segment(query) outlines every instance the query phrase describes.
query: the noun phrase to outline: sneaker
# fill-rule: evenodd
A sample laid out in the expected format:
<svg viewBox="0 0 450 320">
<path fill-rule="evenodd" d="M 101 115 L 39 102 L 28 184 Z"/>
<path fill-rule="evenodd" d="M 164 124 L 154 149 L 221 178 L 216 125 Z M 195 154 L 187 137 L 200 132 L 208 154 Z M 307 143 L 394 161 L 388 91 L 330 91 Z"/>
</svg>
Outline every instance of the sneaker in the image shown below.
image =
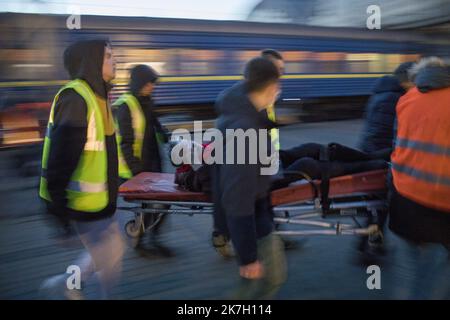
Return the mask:
<svg viewBox="0 0 450 320">
<path fill-rule="evenodd" d="M 284 244 L 284 248 L 285 250 L 289 250 L 298 249 L 304 246 L 307 241 L 307 238 L 295 239 L 291 239 L 284 237 L 282 237 L 283 242 Z"/>
<path fill-rule="evenodd" d="M 235 254 L 232 246 L 231 243 L 225 236 L 218 233 L 217 232 L 213 232 L 212 237 L 212 242 L 213 246 L 220 255 L 225 258 L 230 258 L 235 256 Z"/>
<path fill-rule="evenodd" d="M 382 232 L 378 232 L 372 235 L 369 235 L 368 240 L 367 242 L 368 246 L 367 248 L 369 252 L 373 254 L 383 255 L 387 252 L 385 252 L 384 239 Z"/>
</svg>

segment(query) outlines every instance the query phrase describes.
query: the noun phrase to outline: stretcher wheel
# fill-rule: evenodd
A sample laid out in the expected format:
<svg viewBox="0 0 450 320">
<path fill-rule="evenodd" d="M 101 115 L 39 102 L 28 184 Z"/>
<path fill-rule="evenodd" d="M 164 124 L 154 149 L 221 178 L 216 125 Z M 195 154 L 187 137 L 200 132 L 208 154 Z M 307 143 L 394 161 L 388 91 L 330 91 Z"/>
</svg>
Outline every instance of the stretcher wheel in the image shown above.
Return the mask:
<svg viewBox="0 0 450 320">
<path fill-rule="evenodd" d="M 138 245 L 140 236 L 141 236 L 142 232 L 142 228 L 140 225 L 136 225 L 136 221 L 134 219 L 129 221 L 125 224 L 125 232 L 130 239 L 130 245 L 134 248 Z"/>
</svg>

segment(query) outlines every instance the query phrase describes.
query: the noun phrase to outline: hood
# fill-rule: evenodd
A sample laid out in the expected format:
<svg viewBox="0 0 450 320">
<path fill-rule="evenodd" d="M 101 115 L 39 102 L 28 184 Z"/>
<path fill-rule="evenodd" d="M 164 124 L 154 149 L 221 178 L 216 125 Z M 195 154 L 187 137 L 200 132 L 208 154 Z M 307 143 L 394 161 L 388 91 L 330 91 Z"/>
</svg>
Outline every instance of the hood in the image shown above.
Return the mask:
<svg viewBox="0 0 450 320">
<path fill-rule="evenodd" d="M 448 67 L 440 66 L 429 66 L 420 70 L 417 74 L 414 81 L 419 91 L 424 93 L 432 90 L 450 87 L 450 70 Z"/>
<path fill-rule="evenodd" d="M 250 121 L 258 123 L 257 127 L 272 128 L 276 126 L 276 124 L 268 119 L 265 112 L 258 112 L 252 104 L 247 95 L 247 92 L 245 88 L 245 83 L 242 81 L 237 83 L 230 88 L 221 93 L 215 106 L 215 110 L 218 116 L 224 119 L 233 120 L 239 120 L 243 118 L 249 119 Z"/>
<path fill-rule="evenodd" d="M 146 65 L 139 65 L 134 67 L 131 71 L 130 76 L 129 89 L 133 95 L 138 96 L 140 91 L 144 85 L 150 82 L 155 82 L 159 76 L 155 70 L 150 67 Z"/>
<path fill-rule="evenodd" d="M 64 65 L 69 74 L 71 79 L 83 79 L 90 85 L 94 92 L 104 98 L 107 96 L 107 92 L 111 87 L 110 85 L 105 83 L 103 79 L 102 72 L 105 46 L 108 44 L 108 40 L 88 40 L 86 41 L 78 41 L 69 46 L 64 52 Z"/>
<path fill-rule="evenodd" d="M 373 89 L 374 94 L 375 93 L 390 92 L 402 92 L 404 91 L 396 77 L 390 76 L 384 76 L 376 80 Z"/>
</svg>

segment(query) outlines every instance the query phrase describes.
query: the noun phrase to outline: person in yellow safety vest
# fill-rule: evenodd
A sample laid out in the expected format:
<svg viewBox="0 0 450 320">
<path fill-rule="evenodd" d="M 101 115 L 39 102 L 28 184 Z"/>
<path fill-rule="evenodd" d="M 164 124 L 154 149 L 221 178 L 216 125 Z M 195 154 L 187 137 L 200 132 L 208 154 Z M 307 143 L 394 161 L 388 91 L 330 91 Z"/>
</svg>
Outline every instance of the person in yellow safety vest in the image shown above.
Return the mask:
<svg viewBox="0 0 450 320">
<path fill-rule="evenodd" d="M 391 159 L 392 177 L 391 194 L 389 198 L 390 220 L 389 225 L 391 230 L 402 238 L 411 255 L 408 261 L 414 271 L 408 297 L 395 297 L 410 299 L 445 299 L 445 291 L 450 294 L 450 266 L 448 258 L 450 247 L 450 68 L 436 57 L 423 58 L 413 69 L 415 86 L 401 97 L 396 107 L 397 119 L 397 134 Z"/>
<path fill-rule="evenodd" d="M 282 55 L 277 51 L 273 49 L 265 49 L 261 51 L 261 56 L 268 59 L 274 63 L 278 70 L 281 76 L 284 72 L 284 61 Z M 279 133 L 279 129 L 273 127 L 270 132 L 272 142 L 276 150 L 279 151 L 280 149 Z M 266 109 L 267 115 L 269 120 L 276 122 L 276 117 L 275 106 L 271 105 Z"/>
<path fill-rule="evenodd" d="M 123 179 L 129 179 L 141 172 L 162 172 L 162 162 L 158 144 L 167 143 L 167 131 L 160 123 L 155 113 L 154 103 L 152 98 L 152 94 L 159 75 L 150 67 L 146 65 L 137 65 L 130 71 L 129 91 L 118 98 L 113 104 L 116 117 L 117 135 L 117 139 L 119 159 L 119 176 Z"/>
<path fill-rule="evenodd" d="M 279 71 L 280 77 L 284 74 L 285 67 L 284 60 L 280 52 L 276 50 L 272 49 L 265 49 L 261 51 L 261 56 L 269 60 L 274 63 L 278 71 Z M 270 130 L 271 141 L 276 151 L 282 152 L 281 149 L 279 130 L 278 128 L 274 128 Z M 275 105 L 273 104 L 266 109 L 268 119 L 276 123 L 276 116 Z M 290 239 L 283 238 L 284 244 L 286 249 L 294 248 L 297 244 L 296 242 Z M 281 153 L 280 155 L 280 161 L 282 161 Z M 280 163 L 282 166 L 284 164 Z"/>
<path fill-rule="evenodd" d="M 64 64 L 72 80 L 60 89 L 53 100 L 43 149 L 42 170 L 39 194 L 45 201 L 49 212 L 72 226 L 77 233 L 86 250 L 80 260 L 73 264 L 80 267 L 82 284 L 97 271 L 101 289 L 98 298 L 109 298 L 113 286 L 119 278 L 125 246 L 115 216 L 118 187 L 118 166 L 114 122 L 107 98 L 110 87 L 110 82 L 115 77 L 115 60 L 109 43 L 105 40 L 77 41 L 64 51 Z M 65 284 L 69 273 L 47 279 L 41 286 L 43 298 L 57 298 L 78 299 L 82 298 L 81 291 L 77 289 L 69 290 Z"/>
<path fill-rule="evenodd" d="M 146 65 L 137 65 L 130 71 L 129 91 L 120 96 L 113 104 L 116 118 L 116 132 L 119 160 L 119 175 L 122 181 L 130 179 L 141 172 L 162 172 L 162 163 L 159 146 L 168 142 L 167 135 L 167 131 L 160 123 L 155 113 L 154 103 L 152 98 L 152 94 L 159 75 L 150 67 Z M 150 234 L 152 242 L 153 249 L 157 249 L 157 253 L 163 255 L 170 255 L 169 250 L 160 244 L 157 240 L 161 226 L 165 218 L 165 215 L 144 214 L 144 225 L 148 226 L 155 223 L 154 221 L 159 217 L 159 221 L 152 229 Z M 142 237 L 139 237 L 137 244 L 138 249 L 143 249 Z"/>
</svg>

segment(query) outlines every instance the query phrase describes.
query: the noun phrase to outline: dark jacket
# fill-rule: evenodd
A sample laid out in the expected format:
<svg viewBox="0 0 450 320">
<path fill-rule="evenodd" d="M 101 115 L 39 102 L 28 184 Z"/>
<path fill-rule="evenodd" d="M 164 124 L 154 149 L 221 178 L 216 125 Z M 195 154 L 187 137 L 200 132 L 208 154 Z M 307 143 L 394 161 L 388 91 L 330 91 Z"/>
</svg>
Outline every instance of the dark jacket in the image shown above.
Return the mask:
<svg viewBox="0 0 450 320">
<path fill-rule="evenodd" d="M 390 229 L 397 234 L 403 237 L 416 242 L 427 242 L 442 243 L 450 248 L 450 212 L 444 212 L 423 206 L 401 195 L 395 189 L 391 182 L 390 185 L 390 225 Z M 419 91 L 425 94 L 430 91 L 450 87 L 450 76 L 449 69 L 444 67 L 426 67 L 420 70 L 415 79 L 415 83 Z"/>
<path fill-rule="evenodd" d="M 125 103 L 117 107 L 117 119 L 122 139 L 120 146 L 125 160 L 133 175 L 136 175 L 141 172 L 162 172 L 161 158 L 156 133 L 163 137 L 163 142 L 167 142 L 167 131 L 161 125 L 154 111 L 154 104 L 151 97 L 140 96 L 139 93 L 143 86 L 149 82 L 154 82 L 157 76 L 149 69 L 144 68 L 132 73 L 129 86 L 131 94 L 135 96 L 139 102 L 145 115 L 146 125 L 143 143 L 142 158 L 140 159 L 133 155 L 133 151 L 134 135 L 129 107 Z"/>
<path fill-rule="evenodd" d="M 359 147 L 362 151 L 369 153 L 388 148 L 392 148 L 394 131 L 395 113 L 395 108 L 399 99 L 405 92 L 396 78 L 391 76 L 385 76 L 376 80 L 374 87 L 373 93 L 368 102 L 365 112 L 365 122 L 361 141 Z"/>
<path fill-rule="evenodd" d="M 268 235 L 273 229 L 273 216 L 268 198 L 270 185 L 270 176 L 260 175 L 261 164 L 258 159 L 257 164 L 248 164 L 248 158 L 245 164 L 216 164 L 213 168 L 213 198 L 215 206 L 215 224 L 217 231 L 230 237 L 236 250 L 240 264 L 245 265 L 257 261 L 257 239 Z M 218 116 L 216 127 L 223 133 L 228 129 L 269 129 L 273 127 L 273 123 L 269 121 L 264 113 L 258 112 L 251 103 L 247 96 L 244 84 L 240 82 L 220 94 L 215 105 Z M 245 148 L 245 154 L 249 154 L 249 144 Z M 224 147 L 224 163 L 226 158 L 226 147 Z M 267 140 L 270 147 L 270 135 Z M 224 145 L 228 142 L 225 137 Z"/>
<path fill-rule="evenodd" d="M 77 220 L 94 219 L 101 218 L 115 214 L 118 189 L 118 172 L 117 149 L 113 127 L 106 131 L 107 169 L 109 200 L 107 207 L 99 212 L 93 213 L 80 212 L 67 208 L 66 188 L 82 154 L 87 137 L 87 106 L 83 98 L 72 89 L 67 89 L 61 93 L 54 109 L 54 124 L 50 133 L 51 142 L 48 161 L 47 172 L 48 189 L 52 202 L 46 203 L 49 213 Z M 107 96 L 110 86 L 103 81 L 102 74 L 103 58 L 106 41 L 94 41 L 78 42 L 67 49 L 64 54 L 64 64 L 70 75 L 71 79 L 82 79 L 86 81 L 97 96 L 97 100 L 104 101 L 103 105 L 106 119 L 112 120 L 111 110 L 107 105 Z"/>
</svg>

